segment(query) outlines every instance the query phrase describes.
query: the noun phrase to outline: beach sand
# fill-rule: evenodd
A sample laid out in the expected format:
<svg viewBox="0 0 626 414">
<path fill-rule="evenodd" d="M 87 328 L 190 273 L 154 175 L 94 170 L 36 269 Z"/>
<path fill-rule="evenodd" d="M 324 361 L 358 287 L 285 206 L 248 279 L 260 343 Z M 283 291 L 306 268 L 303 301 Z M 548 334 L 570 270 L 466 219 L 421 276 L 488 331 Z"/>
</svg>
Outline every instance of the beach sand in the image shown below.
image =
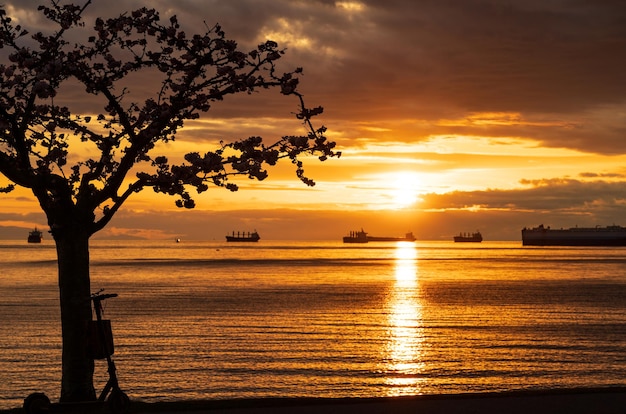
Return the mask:
<svg viewBox="0 0 626 414">
<path fill-rule="evenodd" d="M 305 414 L 322 413 L 399 414 L 408 413 L 431 414 L 466 414 L 471 413 L 518 414 L 626 414 L 626 388 L 614 388 L 537 391 L 525 391 L 494 393 L 450 395 L 436 395 L 384 398 L 341 398 L 337 399 L 319 398 L 282 398 L 174 402 L 154 403 L 133 402 L 131 413 L 179 414 L 183 413 L 208 414 L 259 414 L 270 413 L 275 414 L 292 413 Z"/>
</svg>

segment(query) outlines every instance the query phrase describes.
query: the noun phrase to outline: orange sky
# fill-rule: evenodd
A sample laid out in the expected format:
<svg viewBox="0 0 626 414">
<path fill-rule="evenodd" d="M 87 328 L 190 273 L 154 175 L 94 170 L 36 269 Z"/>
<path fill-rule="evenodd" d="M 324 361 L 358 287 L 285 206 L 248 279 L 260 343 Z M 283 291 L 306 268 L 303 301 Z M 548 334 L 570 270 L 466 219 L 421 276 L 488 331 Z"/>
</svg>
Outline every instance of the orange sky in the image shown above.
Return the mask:
<svg viewBox="0 0 626 414">
<path fill-rule="evenodd" d="M 449 240 L 458 232 L 480 229 L 486 240 L 519 240 L 521 227 L 543 223 L 555 227 L 625 224 L 626 186 L 626 8 L 618 2 L 597 2 L 525 0 L 500 1 L 461 0 L 444 2 L 436 0 L 308 1 L 280 0 L 232 1 L 183 0 L 176 2 L 162 0 L 149 3 L 166 18 L 175 13 L 188 32 L 201 31 L 203 22 L 218 23 L 245 51 L 270 38 L 288 49 L 282 68 L 305 67 L 301 90 L 310 106 L 324 105 L 325 114 L 317 120 L 328 128 L 328 137 L 338 142 L 343 157 L 325 162 L 312 161 L 304 165 L 306 171 L 318 184 L 309 189 L 296 178 L 290 163 L 277 167 L 263 183 L 241 179 L 239 193 L 214 188 L 197 198 L 196 210 L 177 210 L 172 199 L 147 190 L 130 200 L 109 227 L 94 237 L 138 237 L 222 240 L 228 231 L 257 229 L 264 239 L 338 239 L 349 231 L 363 227 L 373 235 L 400 235 L 412 230 L 421 240 Z M 174 144 L 162 150 L 172 157 L 226 140 L 258 134 L 268 139 L 304 131 L 292 115 L 297 103 L 277 93 L 236 97 L 214 107 L 201 120 L 187 125 Z M 34 197 L 24 190 L 2 196 L 0 207 L 0 238 L 22 238 L 31 226 L 47 226 Z M 4 3 L 8 13 L 33 32 L 41 22 L 36 7 L 42 0 L 11 0 Z M 125 0 L 110 2 L 95 0 L 88 13 L 105 17 L 143 6 L 144 2 Z M 67 90 L 63 98 L 81 111 L 97 111 L 97 102 L 86 101 L 80 90 Z M 148 76 L 135 86 L 141 91 L 157 89 Z"/>
</svg>

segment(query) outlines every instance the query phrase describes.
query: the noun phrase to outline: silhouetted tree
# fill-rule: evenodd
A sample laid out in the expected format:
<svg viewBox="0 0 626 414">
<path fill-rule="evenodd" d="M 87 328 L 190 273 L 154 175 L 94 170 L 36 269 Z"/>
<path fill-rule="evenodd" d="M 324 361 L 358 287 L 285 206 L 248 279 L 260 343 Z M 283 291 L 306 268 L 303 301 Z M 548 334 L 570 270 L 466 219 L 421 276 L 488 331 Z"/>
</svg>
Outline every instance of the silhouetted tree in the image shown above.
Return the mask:
<svg viewBox="0 0 626 414">
<path fill-rule="evenodd" d="M 12 189 L 13 184 L 32 190 L 46 216 L 57 249 L 63 346 L 61 401 L 82 401 L 94 399 L 93 362 L 87 354 L 87 326 L 90 318 L 89 238 L 106 226 L 129 196 L 146 188 L 174 196 L 177 207 L 194 208 L 194 202 L 189 190 L 203 192 L 213 185 L 235 191 L 238 187 L 228 179 L 235 174 L 261 180 L 267 177 L 266 167 L 286 158 L 294 164 L 297 176 L 307 185 L 315 185 L 304 173 L 300 155 L 315 155 L 321 160 L 340 155 L 324 136 L 325 128 L 314 129 L 310 118 L 322 112 L 321 108 L 307 109 L 297 88 L 300 69 L 278 74 L 276 62 L 284 53 L 275 42 L 267 41 L 248 53 L 240 51 L 234 41 L 227 39 L 220 26 L 208 27 L 205 33 L 188 35 L 180 27 L 175 16 L 162 23 L 158 11 L 142 8 L 107 20 L 97 18 L 92 31 L 86 27 L 84 12 L 91 0 L 81 6 L 52 0 L 49 6 L 39 6 L 40 11 L 54 27 L 47 35 L 41 32 L 31 34 L 13 21 L 0 6 L 0 52 L 7 61 L 0 65 L 0 171 L 12 184 L 2 189 L 3 193 Z M 185 121 L 195 119 L 229 94 L 244 94 L 266 88 L 277 88 L 282 94 L 295 97 L 299 108 L 296 116 L 305 124 L 305 136 L 286 136 L 268 146 L 257 136 L 220 145 L 205 153 L 188 153 L 180 165 L 173 165 L 164 154 L 154 154 L 156 144 L 172 142 Z M 141 71 L 147 77 L 155 77 L 154 95 L 130 102 L 131 75 Z M 99 113 L 72 112 L 57 102 L 70 102 L 66 92 L 74 94 L 80 91 L 91 96 L 89 103 L 99 104 Z M 69 41 L 70 33 L 76 38 L 84 36 L 84 41 Z M 78 161 L 80 154 L 91 154 Z"/>
</svg>

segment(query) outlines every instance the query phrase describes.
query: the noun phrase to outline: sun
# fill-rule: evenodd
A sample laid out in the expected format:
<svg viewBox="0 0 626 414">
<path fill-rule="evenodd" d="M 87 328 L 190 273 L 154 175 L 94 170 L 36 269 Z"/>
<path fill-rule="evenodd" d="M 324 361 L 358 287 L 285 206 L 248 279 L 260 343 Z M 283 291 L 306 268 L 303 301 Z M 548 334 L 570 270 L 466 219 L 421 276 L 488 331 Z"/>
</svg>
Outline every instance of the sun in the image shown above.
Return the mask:
<svg viewBox="0 0 626 414">
<path fill-rule="evenodd" d="M 398 209 L 404 208 L 415 204 L 418 200 L 418 192 L 417 190 L 419 183 L 417 174 L 410 172 L 398 172 L 393 174 L 392 174 L 390 178 L 392 207 Z"/>
</svg>

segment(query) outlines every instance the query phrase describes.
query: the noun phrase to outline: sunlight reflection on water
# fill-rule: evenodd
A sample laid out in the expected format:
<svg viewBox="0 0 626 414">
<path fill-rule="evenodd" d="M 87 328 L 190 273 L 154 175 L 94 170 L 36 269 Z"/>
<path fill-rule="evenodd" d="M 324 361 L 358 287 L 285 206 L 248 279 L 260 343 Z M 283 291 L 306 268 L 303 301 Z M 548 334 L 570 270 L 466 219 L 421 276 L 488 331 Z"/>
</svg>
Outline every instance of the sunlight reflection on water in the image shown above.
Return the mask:
<svg viewBox="0 0 626 414">
<path fill-rule="evenodd" d="M 395 283 L 389 296 L 387 307 L 389 311 L 389 341 L 386 358 L 388 363 L 386 383 L 389 387 L 389 396 L 406 395 L 413 395 L 421 392 L 421 384 L 424 380 L 420 375 L 424 367 L 424 360 L 423 349 L 424 335 L 422 323 L 422 306 L 420 302 L 417 259 L 417 249 L 414 243 L 404 242 L 399 242 L 395 252 Z"/>
</svg>

